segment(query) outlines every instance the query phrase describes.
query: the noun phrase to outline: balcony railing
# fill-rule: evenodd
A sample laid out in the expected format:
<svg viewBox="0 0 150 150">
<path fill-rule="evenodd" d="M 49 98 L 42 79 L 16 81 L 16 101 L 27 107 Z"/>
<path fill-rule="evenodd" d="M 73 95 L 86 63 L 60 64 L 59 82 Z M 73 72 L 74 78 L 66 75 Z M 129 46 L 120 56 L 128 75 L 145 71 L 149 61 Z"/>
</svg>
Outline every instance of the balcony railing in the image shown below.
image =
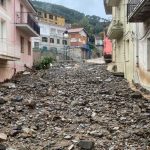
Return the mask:
<svg viewBox="0 0 150 150">
<path fill-rule="evenodd" d="M 150 10 L 150 0 L 130 0 L 128 3 L 128 9 L 127 13 L 129 23 L 130 22 L 142 22 L 146 20 L 148 18 L 150 18 L 150 14 L 149 16 Z"/>
<path fill-rule="evenodd" d="M 9 60 L 10 61 L 14 61 L 20 59 L 20 52 L 15 51 L 18 50 L 18 49 L 14 43 L 12 42 L 10 42 L 6 39 L 0 39 L 0 59 Z"/>
<path fill-rule="evenodd" d="M 118 20 L 112 20 L 112 21 L 108 29 L 107 34 L 110 39 L 120 39 L 118 38 L 122 37 L 123 33 L 123 24 Z"/>
<path fill-rule="evenodd" d="M 36 20 L 36 18 L 31 14 L 33 13 L 23 12 L 18 12 L 16 15 L 16 24 L 18 25 L 19 24 L 23 25 L 27 25 L 33 29 L 31 30 L 34 30 L 39 36 L 40 32 L 40 28 Z"/>
</svg>

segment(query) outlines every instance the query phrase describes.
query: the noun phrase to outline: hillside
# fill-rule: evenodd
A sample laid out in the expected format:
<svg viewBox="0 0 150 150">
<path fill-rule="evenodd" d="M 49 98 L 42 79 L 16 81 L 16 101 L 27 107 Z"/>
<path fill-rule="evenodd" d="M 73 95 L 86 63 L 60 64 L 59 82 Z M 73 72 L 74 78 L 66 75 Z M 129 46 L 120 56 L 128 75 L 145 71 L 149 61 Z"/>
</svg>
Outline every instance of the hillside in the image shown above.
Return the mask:
<svg viewBox="0 0 150 150">
<path fill-rule="evenodd" d="M 103 19 L 98 16 L 92 15 L 94 16 L 85 15 L 85 14 L 72 9 L 67 8 L 63 6 L 49 3 L 37 1 L 32 1 L 32 2 L 36 9 L 44 10 L 49 12 L 52 13 L 57 14 L 61 16 L 64 16 L 66 20 L 66 23 L 68 23 L 72 24 L 73 27 L 84 27 L 86 29 L 90 36 L 96 35 L 100 35 L 98 34 L 103 31 L 103 29 L 110 23 L 107 20 Z"/>
</svg>

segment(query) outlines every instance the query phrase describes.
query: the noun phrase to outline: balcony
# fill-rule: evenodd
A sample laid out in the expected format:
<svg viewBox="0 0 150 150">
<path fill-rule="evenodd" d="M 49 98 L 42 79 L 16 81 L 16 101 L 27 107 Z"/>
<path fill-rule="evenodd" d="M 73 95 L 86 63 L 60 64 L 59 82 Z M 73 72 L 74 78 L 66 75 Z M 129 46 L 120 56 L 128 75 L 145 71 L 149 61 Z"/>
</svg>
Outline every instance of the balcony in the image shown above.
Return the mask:
<svg viewBox="0 0 150 150">
<path fill-rule="evenodd" d="M 107 15 L 111 15 L 112 13 L 112 7 L 108 5 L 107 0 L 104 0 L 104 5 L 105 11 Z"/>
<path fill-rule="evenodd" d="M 130 0 L 128 4 L 128 15 L 127 13 L 128 17 L 128 21 L 131 22 L 144 22 L 148 19 L 150 18 L 150 0 Z"/>
<path fill-rule="evenodd" d="M 7 39 L 0 39 L 0 59 L 2 59 L 8 61 L 15 61 L 20 59 L 19 53 L 16 52 L 16 48 L 12 42 L 8 42 Z"/>
<path fill-rule="evenodd" d="M 118 20 L 113 20 L 110 25 L 108 29 L 107 34 L 110 39 L 118 39 L 122 37 L 123 35 L 123 24 Z"/>
<path fill-rule="evenodd" d="M 112 7 L 115 7 L 119 5 L 120 0 L 104 0 L 104 5 L 106 14 L 110 14 L 108 15 L 112 14 Z"/>
<path fill-rule="evenodd" d="M 120 0 L 106 0 L 106 4 L 109 6 L 114 7 L 119 5 Z"/>
<path fill-rule="evenodd" d="M 25 12 L 22 13 L 20 12 L 16 14 L 16 27 L 21 30 L 27 34 L 31 37 L 38 37 L 40 34 L 40 28 L 37 22 L 36 21 L 36 20 L 31 13 Z"/>
</svg>

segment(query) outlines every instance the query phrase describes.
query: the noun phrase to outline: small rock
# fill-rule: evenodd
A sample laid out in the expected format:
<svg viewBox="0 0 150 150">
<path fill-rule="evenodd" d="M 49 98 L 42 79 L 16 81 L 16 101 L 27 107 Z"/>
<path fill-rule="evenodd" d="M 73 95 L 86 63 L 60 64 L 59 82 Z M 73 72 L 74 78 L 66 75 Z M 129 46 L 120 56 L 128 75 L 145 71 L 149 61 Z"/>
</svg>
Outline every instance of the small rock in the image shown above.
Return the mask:
<svg viewBox="0 0 150 150">
<path fill-rule="evenodd" d="M 95 117 L 96 115 L 95 111 L 94 113 L 93 111 L 91 117 Z"/>
<path fill-rule="evenodd" d="M 33 136 L 34 131 L 35 132 L 33 129 L 28 128 L 24 128 L 22 129 L 23 133 L 23 136 L 26 137 Z"/>
<path fill-rule="evenodd" d="M 142 94 L 139 92 L 137 91 L 131 94 L 131 98 L 133 98 L 138 99 L 139 97 L 139 99 L 142 98 Z"/>
<path fill-rule="evenodd" d="M 4 87 L 8 87 L 9 89 L 14 88 L 16 88 L 16 85 L 13 83 L 5 83 L 1 85 Z"/>
<path fill-rule="evenodd" d="M 74 107 L 80 104 L 79 103 L 77 100 L 75 100 L 71 102 L 71 106 Z"/>
<path fill-rule="evenodd" d="M 0 145 L 0 150 L 6 150 L 6 146 L 1 144 Z"/>
<path fill-rule="evenodd" d="M 70 145 L 72 146 L 69 146 L 68 150 L 73 150 L 74 149 L 74 145 Z"/>
<path fill-rule="evenodd" d="M 17 149 L 10 148 L 5 149 L 8 150 L 15 150 Z"/>
<path fill-rule="evenodd" d="M 111 82 L 112 80 L 113 79 L 109 78 L 104 81 L 106 82 Z"/>
<path fill-rule="evenodd" d="M 101 132 L 97 131 L 93 131 L 89 133 L 91 135 L 95 137 L 97 137 L 102 138 L 104 134 Z"/>
<path fill-rule="evenodd" d="M 26 71 L 22 74 L 25 75 L 30 75 L 31 73 Z"/>
<path fill-rule="evenodd" d="M 137 105 L 133 105 L 133 112 L 136 113 L 141 113 L 141 108 Z"/>
<path fill-rule="evenodd" d="M 21 96 L 16 96 L 11 99 L 16 102 L 21 102 L 23 99 L 23 97 Z"/>
<path fill-rule="evenodd" d="M 10 136 L 14 137 L 15 136 L 18 134 L 19 134 L 19 130 L 13 130 L 10 132 Z"/>
<path fill-rule="evenodd" d="M 0 98 L 0 105 L 2 105 L 6 103 L 7 102 L 6 99 L 5 99 L 1 97 Z"/>
<path fill-rule="evenodd" d="M 82 149 L 86 150 L 90 150 L 94 149 L 94 142 L 93 141 L 89 141 L 81 140 L 80 142 L 79 140 L 78 146 Z"/>
<path fill-rule="evenodd" d="M 0 141 L 4 141 L 7 140 L 7 135 L 3 133 L 0 133 Z"/>
<path fill-rule="evenodd" d="M 64 139 L 69 140 L 73 139 L 72 138 L 72 136 L 70 135 L 66 135 L 64 138 Z"/>
<path fill-rule="evenodd" d="M 36 102 L 33 100 L 27 100 L 26 102 L 25 100 L 25 105 L 32 109 L 34 109 L 36 106 Z"/>
</svg>

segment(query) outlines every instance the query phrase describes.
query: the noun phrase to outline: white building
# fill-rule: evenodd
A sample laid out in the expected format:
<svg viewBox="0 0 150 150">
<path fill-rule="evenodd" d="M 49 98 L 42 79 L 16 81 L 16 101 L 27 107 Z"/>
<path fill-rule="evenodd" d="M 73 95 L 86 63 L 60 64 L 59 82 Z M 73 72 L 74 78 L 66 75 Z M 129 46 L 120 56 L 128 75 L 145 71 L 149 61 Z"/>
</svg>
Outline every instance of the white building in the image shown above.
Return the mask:
<svg viewBox="0 0 150 150">
<path fill-rule="evenodd" d="M 39 38 L 33 38 L 32 43 L 33 41 L 33 49 L 38 50 L 38 49 L 45 50 L 56 50 L 58 52 L 65 48 L 64 47 L 69 45 L 69 40 L 64 37 L 63 33 L 67 30 L 65 26 L 61 26 L 53 24 L 43 23 L 39 23 L 40 29 L 40 33 L 41 33 Z"/>
</svg>

